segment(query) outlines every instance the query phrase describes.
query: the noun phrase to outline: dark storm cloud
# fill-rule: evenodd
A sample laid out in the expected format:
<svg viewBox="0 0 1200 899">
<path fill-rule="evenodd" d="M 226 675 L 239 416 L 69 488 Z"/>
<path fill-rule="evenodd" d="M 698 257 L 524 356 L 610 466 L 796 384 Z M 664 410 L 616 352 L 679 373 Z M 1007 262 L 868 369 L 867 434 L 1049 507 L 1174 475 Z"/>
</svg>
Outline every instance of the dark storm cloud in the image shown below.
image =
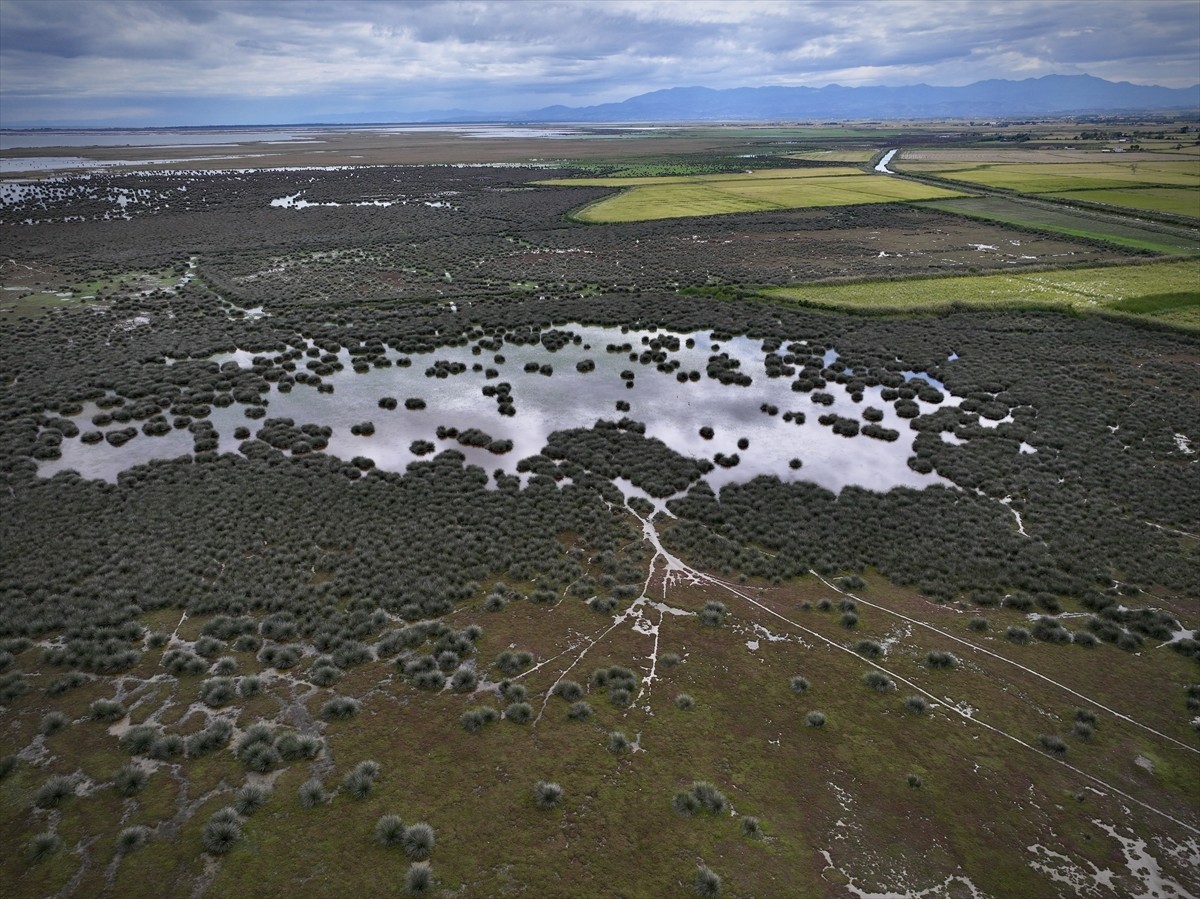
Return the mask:
<svg viewBox="0 0 1200 899">
<path fill-rule="evenodd" d="M 0 0 L 0 122 L 75 119 L 94 121 L 140 109 L 159 119 L 170 109 L 219 107 L 230 115 L 261 119 L 268 110 L 308 109 L 310 115 L 380 111 L 405 114 L 450 107 L 509 112 L 554 103 L 578 105 L 612 101 L 659 88 L 700 84 L 716 88 L 773 84 L 963 84 L 986 78 L 1022 78 L 1054 73 L 1087 73 L 1114 80 L 1184 86 L 1200 80 L 1200 14 L 1193 0 L 1151 0 L 1135 4 L 1089 0 L 840 0 L 645 1 L 641 0 L 462 0 L 458 2 L 401 2 L 278 0 Z"/>
</svg>

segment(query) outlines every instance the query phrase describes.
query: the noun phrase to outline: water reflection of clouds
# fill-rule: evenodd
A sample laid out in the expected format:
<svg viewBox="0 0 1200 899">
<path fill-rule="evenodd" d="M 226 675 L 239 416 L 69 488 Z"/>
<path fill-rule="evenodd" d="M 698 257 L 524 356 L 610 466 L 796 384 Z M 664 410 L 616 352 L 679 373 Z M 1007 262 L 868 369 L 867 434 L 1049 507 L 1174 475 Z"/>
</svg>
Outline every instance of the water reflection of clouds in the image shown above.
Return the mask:
<svg viewBox="0 0 1200 899">
<path fill-rule="evenodd" d="M 810 394 L 791 391 L 792 378 L 767 378 L 760 342 L 741 336 L 718 342 L 720 349 L 741 361 L 741 370 L 753 378 L 751 386 L 724 385 L 703 375 L 698 382 L 679 383 L 675 374 L 630 361 L 629 352 L 643 352 L 643 332 L 565 325 L 582 339 L 551 353 L 541 345 L 503 345 L 504 364 L 494 362 L 494 350 L 473 354 L 469 345 L 410 355 L 412 366 L 373 367 L 365 373 L 354 373 L 347 349 L 337 354 L 345 369 L 323 380 L 336 388 L 329 394 L 299 383 L 287 394 L 271 389 L 266 415 L 332 428 L 326 453 L 346 460 L 366 456 L 384 470 L 401 471 L 418 457 L 409 449 L 414 439 L 431 441 L 438 451 L 454 447 L 490 474 L 498 468 L 514 474 L 518 460 L 541 452 L 552 431 L 592 426 L 599 419 L 617 420 L 625 415 L 646 424 L 646 434 L 686 456 L 712 459 L 715 453 L 737 454 L 741 462 L 731 469 L 717 466 L 706 478 L 714 489 L 761 475 L 815 483 L 834 492 L 852 484 L 879 491 L 902 485 L 917 488 L 947 481 L 909 469 L 914 432 L 880 396 L 880 387 L 866 388 L 862 402 L 855 403 L 844 386 L 832 382 L 823 389 L 835 399 L 830 407 L 812 403 Z M 121 448 L 64 439 L 61 459 L 40 464 L 42 476 L 72 467 L 85 477 L 114 480 L 120 470 L 155 459 L 191 453 L 192 434 L 175 430 L 165 437 L 140 436 Z M 899 440 L 889 443 L 860 435 L 846 439 L 816 421 L 826 411 L 860 420 L 867 405 L 883 411 L 882 425 L 900 432 Z M 256 433 L 263 422 L 244 417 L 245 406 L 212 409 L 210 419 L 220 436 L 220 452 L 236 452 L 241 441 L 232 434 L 241 425 Z M 495 439 L 511 439 L 514 448 L 503 456 L 436 436 L 438 426 L 481 429 Z M 680 349 L 668 356 L 680 362 L 679 371 L 704 371 L 711 348 L 710 334 L 679 335 Z M 509 382 L 517 416 L 502 417 L 495 398 L 482 395 L 483 386 Z M 424 373 L 437 360 L 463 363 L 468 370 L 442 379 Z M 239 350 L 213 359 L 249 367 L 255 354 Z M 376 426 L 371 437 L 351 435 L 351 426 L 367 420 Z M 553 376 L 524 372 L 526 362 L 553 365 Z M 89 403 L 76 422 L 86 431 L 97 408 Z M 426 400 L 425 410 L 407 410 L 403 404 L 411 396 Z M 585 358 L 595 362 L 595 371 L 581 374 L 574 366 Z M 396 397 L 399 407 L 388 411 L 377 404 L 381 397 Z M 804 424 L 782 420 L 787 411 L 804 412 Z M 609 354 L 606 345 L 630 343 L 631 351 Z M 698 432 L 703 425 L 715 428 L 715 438 L 705 441 Z M 626 388 L 621 371 L 634 371 L 634 388 Z M 489 379 L 474 367 L 499 369 L 499 376 Z M 615 409 L 618 400 L 632 405 L 628 414 Z M 938 408 L 937 404 L 919 402 L 922 413 Z M 763 413 L 762 404 L 777 406 L 777 415 Z M 803 461 L 798 471 L 788 466 L 793 457 Z M 749 439 L 748 449 L 737 448 L 740 438 Z M 696 341 L 693 349 L 684 344 L 689 335 Z M 837 353 L 827 350 L 824 357 L 831 362 Z"/>
</svg>

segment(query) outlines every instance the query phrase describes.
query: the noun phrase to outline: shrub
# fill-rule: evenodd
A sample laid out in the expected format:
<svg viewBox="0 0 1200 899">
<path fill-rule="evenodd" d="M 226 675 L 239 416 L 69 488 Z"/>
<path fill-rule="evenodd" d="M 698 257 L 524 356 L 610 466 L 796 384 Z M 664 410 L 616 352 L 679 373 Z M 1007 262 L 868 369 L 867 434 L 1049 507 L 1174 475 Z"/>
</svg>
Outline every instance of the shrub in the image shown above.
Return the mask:
<svg viewBox="0 0 1200 899">
<path fill-rule="evenodd" d="M 1031 638 L 1030 632 L 1025 628 L 1017 626 L 1011 626 L 1006 629 L 1005 635 L 1008 640 L 1019 645 L 1024 645 L 1029 643 Z"/>
<path fill-rule="evenodd" d="M 434 880 L 431 867 L 428 862 L 414 862 L 409 868 L 405 878 L 405 890 L 410 895 L 421 895 L 427 892 L 433 885 Z"/>
<path fill-rule="evenodd" d="M 917 715 L 924 714 L 928 708 L 928 703 L 925 698 L 919 695 L 910 695 L 905 698 L 903 703 L 905 708 L 909 711 Z"/>
<path fill-rule="evenodd" d="M 697 895 L 706 899 L 714 899 L 720 895 L 722 884 L 722 878 L 705 865 L 699 865 L 696 872 L 693 889 Z"/>
<path fill-rule="evenodd" d="M 1076 721 L 1073 726 L 1072 731 L 1075 736 L 1085 740 L 1090 740 L 1094 734 L 1094 728 L 1091 724 L 1081 721 Z"/>
<path fill-rule="evenodd" d="M 823 727 L 826 722 L 826 717 L 821 711 L 810 711 L 806 717 L 806 722 L 810 727 L 817 728 Z"/>
<path fill-rule="evenodd" d="M 399 845 L 403 840 L 405 829 L 401 818 L 394 814 L 385 814 L 379 818 L 375 827 L 375 840 L 385 846 L 392 846 Z"/>
<path fill-rule="evenodd" d="M 35 863 L 43 860 L 61 849 L 62 841 L 55 833 L 45 832 L 34 836 L 29 845 L 29 858 Z"/>
<path fill-rule="evenodd" d="M 789 679 L 789 688 L 794 692 L 798 694 L 804 694 L 810 689 L 810 683 L 804 676 L 796 675 Z"/>
<path fill-rule="evenodd" d="M 116 849 L 118 853 L 123 854 L 134 851 L 146 843 L 150 835 L 150 829 L 143 824 L 122 829 L 116 838 Z"/>
<path fill-rule="evenodd" d="M 243 832 L 239 822 L 225 820 L 210 820 L 204 827 L 202 834 L 202 842 L 205 850 L 212 854 L 225 854 L 232 850 L 237 843 L 243 838 Z"/>
<path fill-rule="evenodd" d="M 505 710 L 504 715 L 505 719 L 517 724 L 526 724 L 532 719 L 533 715 L 532 707 L 527 702 L 513 702 Z"/>
<path fill-rule="evenodd" d="M 906 781 L 909 787 L 917 790 L 923 786 L 923 780 L 919 775 L 912 773 L 907 775 Z"/>
<path fill-rule="evenodd" d="M 675 698 L 675 703 L 678 708 L 685 711 L 690 710 L 694 707 L 695 701 L 693 697 L 686 693 L 681 693 Z"/>
<path fill-rule="evenodd" d="M 0 781 L 8 777 L 16 768 L 18 761 L 16 754 L 11 754 L 0 758 Z"/>
<path fill-rule="evenodd" d="M 404 852 L 411 860 L 422 860 L 428 858 L 435 846 L 436 841 L 434 829 L 426 823 L 420 822 L 406 828 L 402 840 Z"/>
<path fill-rule="evenodd" d="M 968 621 L 968 626 L 971 630 L 978 631 L 987 631 L 989 627 L 989 623 L 987 619 L 983 617 L 973 617 Z"/>
<path fill-rule="evenodd" d="M 679 655 L 675 653 L 665 653 L 659 656 L 659 662 L 663 667 L 670 668 L 674 667 L 680 663 L 681 659 Z"/>
<path fill-rule="evenodd" d="M 842 626 L 848 629 L 852 629 L 857 626 L 859 619 L 856 613 L 852 611 L 845 611 L 841 617 L 841 622 Z"/>
<path fill-rule="evenodd" d="M 560 804 L 564 795 L 563 789 L 558 783 L 540 781 L 535 784 L 534 791 L 535 802 L 538 808 L 545 809 L 553 808 Z"/>
</svg>

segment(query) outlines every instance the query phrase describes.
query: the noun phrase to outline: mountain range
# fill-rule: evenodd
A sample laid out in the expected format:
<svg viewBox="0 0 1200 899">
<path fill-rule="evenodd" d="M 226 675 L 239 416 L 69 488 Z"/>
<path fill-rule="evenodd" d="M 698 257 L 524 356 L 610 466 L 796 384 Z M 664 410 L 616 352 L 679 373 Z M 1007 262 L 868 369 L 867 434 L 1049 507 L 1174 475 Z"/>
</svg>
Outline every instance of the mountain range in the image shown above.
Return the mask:
<svg viewBox="0 0 1200 899">
<path fill-rule="evenodd" d="M 882 86 L 770 87 L 715 89 L 700 87 L 677 87 L 638 95 L 623 101 L 583 107 L 554 106 L 502 115 L 454 110 L 426 117 L 427 122 L 512 121 L 547 123 L 564 122 L 771 121 L 806 119 L 995 119 L 1067 114 L 1135 113 L 1176 111 L 1200 116 L 1200 83 L 1183 89 L 1109 81 L 1086 75 L 1051 75 L 1018 81 L 995 79 L 954 87 L 941 87 L 922 84 L 891 87 Z"/>
</svg>

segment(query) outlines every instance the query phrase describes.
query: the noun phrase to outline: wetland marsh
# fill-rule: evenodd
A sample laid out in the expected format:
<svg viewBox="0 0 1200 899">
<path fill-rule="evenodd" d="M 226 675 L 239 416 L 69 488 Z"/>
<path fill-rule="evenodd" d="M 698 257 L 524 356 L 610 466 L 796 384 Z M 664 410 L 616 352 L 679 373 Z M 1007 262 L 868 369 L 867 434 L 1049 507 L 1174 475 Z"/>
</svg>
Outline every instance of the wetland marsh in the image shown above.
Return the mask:
<svg viewBox="0 0 1200 899">
<path fill-rule="evenodd" d="M 776 127 L 529 136 L 352 133 L 268 151 L 289 167 L 218 171 L 189 167 L 190 147 L 167 170 L 91 172 L 2 185 L 0 295 L 0 828 L 9 846 L 0 874 L 11 896 L 396 895 L 688 896 L 715 879 L 726 897 L 1200 895 L 1200 517 L 1200 343 L 1191 325 L 1195 265 L 1185 221 L 1157 249 L 963 215 L 903 200 L 585 224 L 577 211 L 614 200 L 610 176 L 735 178 L 752 152 L 767 173 L 823 160 L 858 183 L 928 187 L 904 178 L 905 148 L 878 174 L 869 171 L 891 147 L 946 149 L 938 130 Z M 1044 282 L 1120 314 L 1020 307 L 1024 286 Z M 887 315 L 816 308 L 825 297 L 886 307 Z"/>
</svg>

